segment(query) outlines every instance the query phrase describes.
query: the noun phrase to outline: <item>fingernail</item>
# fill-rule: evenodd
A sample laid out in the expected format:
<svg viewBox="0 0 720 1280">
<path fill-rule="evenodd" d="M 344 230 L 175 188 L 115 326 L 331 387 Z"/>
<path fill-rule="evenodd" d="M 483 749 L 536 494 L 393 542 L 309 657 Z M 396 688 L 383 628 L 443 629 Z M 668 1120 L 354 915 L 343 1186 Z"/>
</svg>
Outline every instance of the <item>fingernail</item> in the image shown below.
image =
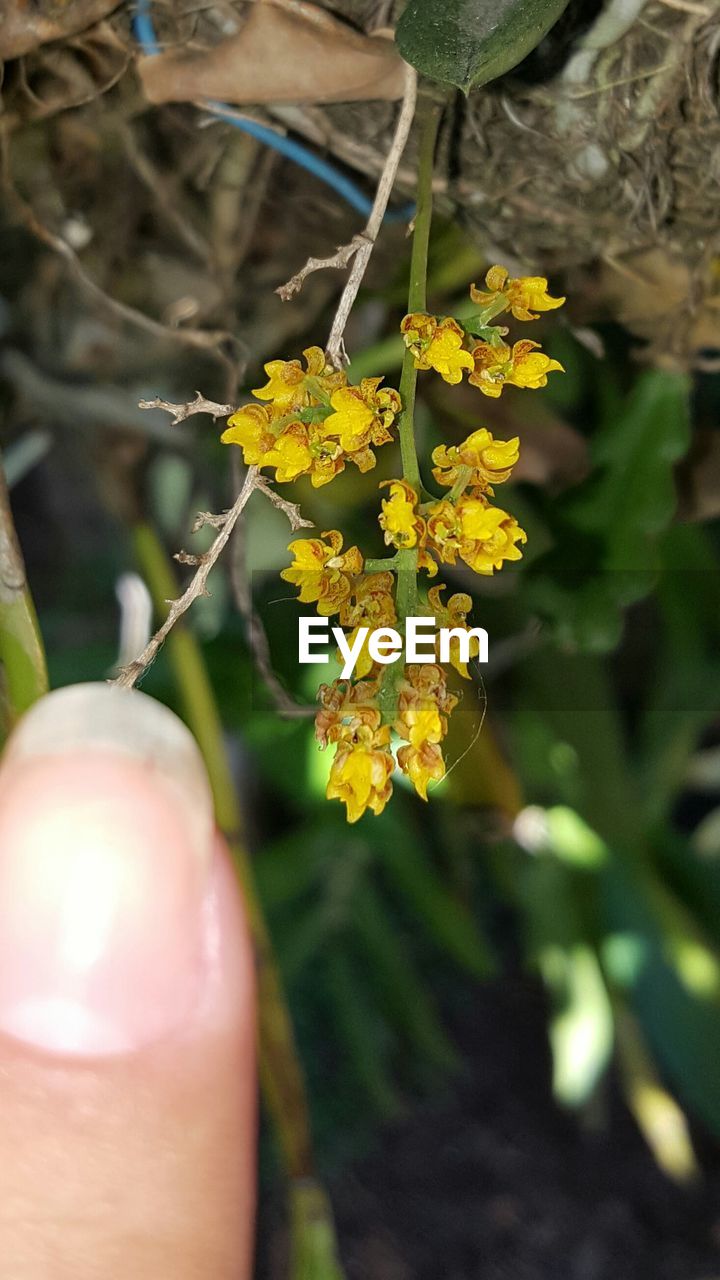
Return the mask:
<svg viewBox="0 0 720 1280">
<path fill-rule="evenodd" d="M 142 693 L 95 683 L 64 688 L 45 697 L 28 712 L 10 738 L 0 769 L 0 1031 L 46 1050 L 68 1054 L 100 1055 L 130 1052 L 164 1035 L 183 1021 L 198 991 L 202 968 L 202 908 L 211 865 L 214 829 L 209 785 L 196 742 L 174 713 Z"/>
</svg>

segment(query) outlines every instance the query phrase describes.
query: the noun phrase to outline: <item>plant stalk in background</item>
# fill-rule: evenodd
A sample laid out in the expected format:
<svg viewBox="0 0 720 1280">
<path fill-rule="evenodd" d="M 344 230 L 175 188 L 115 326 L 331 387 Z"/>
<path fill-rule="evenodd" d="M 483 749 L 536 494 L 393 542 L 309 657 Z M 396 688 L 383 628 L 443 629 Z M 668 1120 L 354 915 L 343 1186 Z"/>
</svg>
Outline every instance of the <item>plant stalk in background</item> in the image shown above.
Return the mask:
<svg viewBox="0 0 720 1280">
<path fill-rule="evenodd" d="M 0 736 L 6 736 L 20 715 L 49 689 L 44 648 L 32 597 L 27 581 L 24 562 L 16 534 L 4 472 L 0 460 L 0 663 L 2 667 L 2 706 L 0 712 Z"/>
</svg>

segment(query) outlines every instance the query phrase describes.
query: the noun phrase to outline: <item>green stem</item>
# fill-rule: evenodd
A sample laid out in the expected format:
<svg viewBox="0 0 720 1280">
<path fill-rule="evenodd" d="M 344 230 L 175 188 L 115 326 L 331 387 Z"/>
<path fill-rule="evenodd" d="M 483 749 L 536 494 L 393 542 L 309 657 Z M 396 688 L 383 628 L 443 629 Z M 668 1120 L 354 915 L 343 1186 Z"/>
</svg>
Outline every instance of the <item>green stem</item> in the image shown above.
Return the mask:
<svg viewBox="0 0 720 1280">
<path fill-rule="evenodd" d="M 429 239 L 432 214 L 432 183 L 436 141 L 444 103 L 433 99 L 427 104 L 420 137 L 418 166 L 417 203 L 412 245 L 408 294 L 408 313 L 425 311 Z M 417 372 L 412 354 L 406 349 L 404 353 L 399 389 L 403 405 L 398 425 L 403 477 L 420 496 L 423 491 L 415 442 L 414 417 Z M 398 620 L 401 624 L 417 610 L 417 548 L 399 550 L 394 558 L 397 575 L 396 601 Z M 404 673 L 403 663 L 397 662 L 386 667 L 380 686 L 379 704 L 384 723 L 392 723 L 396 717 L 399 683 Z"/>
<path fill-rule="evenodd" d="M 398 561 L 399 553 L 396 553 L 392 556 L 383 558 L 371 559 L 366 560 L 364 566 L 365 572 L 371 573 L 380 572 L 388 570 L 395 570 L 398 566 Z"/>
<path fill-rule="evenodd" d="M 447 495 L 448 500 L 454 504 L 463 493 L 469 484 L 472 474 L 472 468 L 463 464 L 459 469 L 457 479 Z"/>
<path fill-rule="evenodd" d="M 266 1104 L 289 1177 L 294 1185 L 291 1191 L 293 1250 L 296 1260 L 309 1252 L 317 1256 L 317 1238 L 324 1242 L 324 1264 L 317 1271 L 318 1280 L 343 1280 L 335 1267 L 334 1228 L 327 1200 L 315 1179 L 309 1116 L 304 1081 L 282 984 L 244 840 L 241 807 L 226 752 L 221 719 L 202 653 L 194 635 L 180 623 L 171 630 L 165 647 L 182 699 L 187 721 L 203 754 L 213 793 L 217 823 L 228 842 L 242 888 L 256 959 L 258 991 L 258 1030 L 261 1083 Z M 134 549 L 140 567 L 147 582 L 158 614 L 165 617 L 168 600 L 178 596 L 178 587 L 171 562 L 153 527 L 141 522 L 133 530 Z M 302 1210 L 312 1203 L 314 1218 Z M 297 1265 L 292 1273 L 299 1278 L 303 1274 Z M 324 1216 L 321 1223 L 316 1220 L 321 1208 Z"/>
<path fill-rule="evenodd" d="M 48 679 L 44 648 L 33 601 L 27 582 L 24 562 L 15 529 L 4 472 L 0 460 L 0 661 L 3 677 L 3 730 L 7 732 L 24 711 L 48 690 Z"/>
<path fill-rule="evenodd" d="M 415 218 L 412 246 L 408 295 L 408 313 L 425 312 L 429 237 L 432 214 L 432 184 L 434 157 L 437 134 L 443 108 L 443 103 L 433 101 L 428 105 L 420 138 L 417 191 L 417 210 Z M 399 390 L 403 406 L 398 425 L 403 471 L 403 477 L 419 492 L 422 487 L 415 443 L 414 414 L 417 373 L 412 354 L 406 349 L 403 359 Z"/>
</svg>

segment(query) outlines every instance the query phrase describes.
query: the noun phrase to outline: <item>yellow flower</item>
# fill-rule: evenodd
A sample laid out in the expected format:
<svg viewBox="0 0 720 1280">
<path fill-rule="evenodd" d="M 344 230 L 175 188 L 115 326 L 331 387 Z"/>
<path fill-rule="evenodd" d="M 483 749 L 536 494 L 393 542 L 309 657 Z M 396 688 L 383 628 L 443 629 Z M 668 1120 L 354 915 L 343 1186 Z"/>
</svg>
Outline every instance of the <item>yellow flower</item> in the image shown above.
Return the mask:
<svg viewBox="0 0 720 1280">
<path fill-rule="evenodd" d="M 448 384 L 454 385 L 461 381 L 464 369 L 473 369 L 473 362 L 468 352 L 463 349 L 464 331 L 454 319 L 447 317 L 439 321 L 434 317 L 421 313 L 412 313 L 404 317 L 401 323 L 401 331 L 406 345 L 413 355 L 415 367 L 422 370 L 434 368 Z"/>
<path fill-rule="evenodd" d="M 407 745 L 400 748 L 397 755 L 398 764 L 411 780 L 421 798 L 427 801 L 427 787 L 430 780 L 438 781 L 444 776 L 445 766 L 439 744 L 447 733 L 447 716 L 457 704 L 457 698 L 448 692 L 445 672 L 437 663 L 406 666 L 398 700 L 398 714 L 394 727 L 399 736 L 407 741 Z"/>
<path fill-rule="evenodd" d="M 382 377 L 364 378 L 358 386 L 343 386 L 332 394 L 330 401 L 333 411 L 316 428 L 319 437 L 326 439 L 337 439 L 340 449 L 363 473 L 375 467 L 375 455 L 370 445 L 379 446 L 392 440 L 390 428 L 401 405 L 400 397 L 396 391 L 390 388 L 379 388 Z"/>
<path fill-rule="evenodd" d="M 315 719 L 316 737 L 323 750 L 330 742 L 346 741 L 352 743 L 363 726 L 377 732 L 381 719 L 380 714 L 375 702 L 379 689 L 373 681 L 359 681 L 353 684 L 345 680 L 335 680 L 329 685 L 322 684 L 317 692 L 320 706 Z"/>
<path fill-rule="evenodd" d="M 362 447 L 368 438 L 373 424 L 374 416 L 373 410 L 366 404 L 357 387 L 346 387 L 334 392 L 330 402 L 334 412 L 327 417 L 322 424 L 322 434 L 337 437 L 344 451 L 348 453 Z"/>
<path fill-rule="evenodd" d="M 337 529 L 321 534 L 321 539 L 299 539 L 290 543 L 288 549 L 293 553 L 294 559 L 291 567 L 280 572 L 282 579 L 300 587 L 299 601 L 303 603 L 317 602 L 317 612 L 322 616 L 328 616 L 338 611 L 351 592 L 351 578 L 363 570 L 363 558 L 357 547 L 352 547 L 344 554 L 340 554 L 343 542 L 342 534 Z"/>
<path fill-rule="evenodd" d="M 446 606 L 442 600 L 442 595 L 446 588 L 444 584 L 431 588 L 428 592 L 428 600 L 438 629 L 446 628 L 467 630 L 467 615 L 472 607 L 472 598 L 466 593 L 454 593 L 448 600 Z M 454 635 L 450 641 L 450 663 L 463 678 L 470 679 L 466 662 L 460 661 L 460 638 Z M 473 636 L 470 641 L 469 654 L 471 658 L 479 654 L 479 639 Z"/>
<path fill-rule="evenodd" d="M 363 573 L 353 579 L 351 598 L 344 603 L 340 616 L 340 620 L 343 626 L 354 627 L 366 625 L 373 629 L 393 625 L 396 621 L 395 603 L 393 594 L 394 586 L 394 575 L 388 571 L 372 573 Z"/>
<path fill-rule="evenodd" d="M 461 558 L 477 573 L 488 576 L 501 569 L 504 561 L 514 561 L 521 558 L 522 553 L 516 543 L 526 543 L 527 536 L 511 515 L 499 508 L 489 506 L 480 494 L 479 496 L 462 497 L 457 504 L 461 536 L 459 551 Z"/>
<path fill-rule="evenodd" d="M 459 550 L 461 531 L 457 507 L 447 499 L 441 499 L 429 505 L 427 512 L 427 527 L 428 543 L 439 556 L 443 563 L 455 564 Z"/>
<path fill-rule="evenodd" d="M 228 419 L 228 425 L 221 435 L 221 443 L 240 445 L 243 451 L 245 465 L 262 465 L 265 454 L 275 445 L 275 436 L 271 428 L 271 414 L 265 406 L 249 404 L 236 410 Z"/>
<path fill-rule="evenodd" d="M 398 548 L 413 548 L 422 540 L 425 530 L 425 521 L 416 513 L 417 494 L 406 480 L 383 481 L 381 487 L 390 487 L 390 498 L 381 500 L 382 511 L 378 521 L 384 530 L 385 542 Z"/>
<path fill-rule="evenodd" d="M 553 298 L 547 293 L 548 281 L 544 277 L 530 277 L 510 278 L 507 269 L 496 264 L 487 273 L 485 281 L 489 292 L 482 292 L 473 285 L 469 288 L 472 301 L 485 308 L 504 298 L 514 317 L 519 320 L 527 321 L 539 318 L 535 312 L 547 311 L 562 306 L 566 298 Z"/>
<path fill-rule="evenodd" d="M 276 360 L 265 364 L 264 368 L 269 380 L 263 387 L 253 390 L 253 395 L 260 400 L 271 401 L 275 407 L 284 412 L 291 412 L 308 406 L 313 398 L 316 402 L 331 395 L 332 391 L 345 384 L 347 375 L 335 370 L 327 364 L 323 351 L 314 345 L 303 352 L 308 368 L 304 371 L 299 360 L 284 361 Z"/>
<path fill-rule="evenodd" d="M 516 543 L 526 543 L 527 537 L 514 518 L 506 512 L 490 505 L 479 489 L 460 496 L 456 505 L 445 499 L 434 503 L 428 512 L 427 527 L 429 544 L 445 563 L 455 564 L 458 555 L 477 573 L 487 576 L 492 575 L 495 569 L 501 569 L 504 561 L 517 560 L 523 555 Z"/>
<path fill-rule="evenodd" d="M 499 397 L 505 384 L 530 389 L 537 389 L 547 385 L 547 374 L 554 370 L 565 371 L 559 362 L 549 357 L 539 349 L 540 344 L 527 340 L 520 340 L 511 348 L 504 343 L 496 345 L 481 341 L 473 347 L 474 370 L 467 379 L 486 395 L 495 398 Z"/>
<path fill-rule="evenodd" d="M 445 765 L 440 745 L 426 741 L 419 749 L 409 745 L 401 747 L 397 753 L 397 761 L 400 768 L 410 779 L 421 799 L 428 801 L 427 788 L 430 781 L 440 782 L 445 775 Z"/>
<path fill-rule="evenodd" d="M 310 469 L 313 460 L 310 448 L 307 428 L 302 423 L 294 423 L 282 433 L 274 443 L 274 447 L 265 454 L 262 460 L 262 465 L 271 465 L 276 467 L 276 481 L 281 482 L 290 482 Z"/>
<path fill-rule="evenodd" d="M 376 815 L 382 812 L 392 793 L 391 775 L 394 769 L 394 763 L 390 748 L 390 725 L 379 725 L 379 711 L 377 717 L 378 727 L 366 722 L 358 725 L 349 741 L 341 738 L 331 768 L 326 793 L 328 799 L 339 798 L 346 806 L 348 823 L 355 823 L 369 807 Z"/>
<path fill-rule="evenodd" d="M 472 468 L 467 485 L 492 493 L 491 485 L 503 483 L 508 479 L 519 457 L 519 437 L 507 441 L 496 439 L 486 428 L 480 428 L 457 446 L 439 446 L 432 452 L 432 459 L 435 464 L 432 474 L 440 485 L 451 488 L 458 478 L 460 467 Z"/>
</svg>

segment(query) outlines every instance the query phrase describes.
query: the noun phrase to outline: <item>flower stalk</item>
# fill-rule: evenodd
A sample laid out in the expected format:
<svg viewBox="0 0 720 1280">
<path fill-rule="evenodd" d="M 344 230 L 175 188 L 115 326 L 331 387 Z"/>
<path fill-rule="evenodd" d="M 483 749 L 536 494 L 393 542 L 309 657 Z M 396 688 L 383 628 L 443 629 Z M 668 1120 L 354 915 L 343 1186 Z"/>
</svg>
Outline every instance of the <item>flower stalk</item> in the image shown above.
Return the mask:
<svg viewBox="0 0 720 1280">
<path fill-rule="evenodd" d="M 27 581 L 24 562 L 16 534 L 4 472 L 0 460 L 0 663 L 2 667 L 2 731 L 7 734 L 21 714 L 48 690 L 48 678 L 44 648 L 33 600 Z"/>
</svg>

